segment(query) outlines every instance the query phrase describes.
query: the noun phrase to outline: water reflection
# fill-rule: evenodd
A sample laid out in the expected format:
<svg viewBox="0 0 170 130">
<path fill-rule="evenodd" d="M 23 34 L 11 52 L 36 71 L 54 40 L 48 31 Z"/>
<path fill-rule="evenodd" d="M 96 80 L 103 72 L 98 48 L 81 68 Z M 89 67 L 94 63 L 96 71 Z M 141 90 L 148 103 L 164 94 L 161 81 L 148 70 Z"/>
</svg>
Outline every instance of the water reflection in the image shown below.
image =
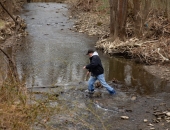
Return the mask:
<svg viewBox="0 0 170 130">
<path fill-rule="evenodd" d="M 132 67 L 129 65 L 125 65 L 124 68 L 124 74 L 125 78 L 124 79 L 127 86 L 130 86 L 131 85 L 131 81 L 132 77 L 131 78 L 132 72 Z"/>
<path fill-rule="evenodd" d="M 110 59 L 105 58 L 101 60 L 105 61 L 104 62 L 104 65 L 107 71 L 105 71 L 105 73 L 107 81 L 109 81 L 115 78 L 116 79 L 120 81 L 127 87 L 128 91 L 131 89 L 135 90 L 137 93 L 142 94 L 149 94 L 157 92 L 161 92 L 163 91 L 170 92 L 170 89 L 167 81 L 165 81 L 154 76 L 145 71 L 145 70 L 142 65 L 137 64 L 125 59 L 121 58 L 108 58 Z"/>
</svg>

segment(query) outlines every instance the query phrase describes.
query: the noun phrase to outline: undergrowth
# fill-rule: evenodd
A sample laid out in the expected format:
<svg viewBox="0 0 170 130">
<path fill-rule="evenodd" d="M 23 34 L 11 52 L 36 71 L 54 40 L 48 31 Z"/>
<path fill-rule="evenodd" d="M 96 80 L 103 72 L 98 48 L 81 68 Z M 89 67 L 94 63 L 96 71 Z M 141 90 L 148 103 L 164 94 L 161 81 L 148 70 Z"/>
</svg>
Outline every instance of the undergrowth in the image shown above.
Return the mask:
<svg viewBox="0 0 170 130">
<path fill-rule="evenodd" d="M 104 13 L 109 13 L 109 6 L 110 8 L 109 4 L 109 0 L 86 0 L 88 1 L 84 0 L 68 0 L 69 5 L 70 3 L 71 11 L 75 12 L 80 11 L 91 12 L 89 11 Z"/>
<path fill-rule="evenodd" d="M 0 103 L 1 101 L 0 108 L 0 129 L 15 130 L 27 130 L 32 129 L 36 126 L 38 125 L 44 128 L 49 128 L 47 124 L 46 126 L 46 123 L 52 114 L 54 109 L 53 108 L 48 106 L 47 103 L 48 105 L 49 100 L 38 100 L 34 98 L 31 98 L 31 100 L 29 100 L 30 95 L 29 91 L 28 93 L 26 93 L 22 91 L 18 91 L 18 87 L 16 87 L 20 84 L 16 84 L 9 82 L 11 81 L 5 81 L 1 87 L 0 88 Z M 26 86 L 21 86 L 24 87 Z"/>
</svg>

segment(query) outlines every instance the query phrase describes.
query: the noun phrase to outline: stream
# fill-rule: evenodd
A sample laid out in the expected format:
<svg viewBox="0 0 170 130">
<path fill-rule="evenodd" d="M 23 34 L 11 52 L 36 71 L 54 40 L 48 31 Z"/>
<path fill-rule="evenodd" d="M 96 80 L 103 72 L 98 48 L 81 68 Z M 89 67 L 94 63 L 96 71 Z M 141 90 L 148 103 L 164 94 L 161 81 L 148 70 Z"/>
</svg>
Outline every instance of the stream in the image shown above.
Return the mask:
<svg viewBox="0 0 170 130">
<path fill-rule="evenodd" d="M 167 86 L 167 82 L 152 75 L 145 71 L 142 65 L 136 64 L 130 60 L 118 57 L 110 57 L 99 51 L 98 52 L 101 58 L 105 71 L 106 81 L 116 89 L 118 95 L 110 96 L 107 91 L 103 88 L 96 90 L 99 92 L 99 96 L 93 97 L 89 97 L 85 91 L 87 88 L 87 79 L 85 79 L 86 72 L 83 68 L 83 66 L 88 64 L 89 62 L 88 56 L 85 55 L 89 48 L 94 48 L 95 42 L 97 41 L 97 37 L 88 36 L 85 34 L 79 33 L 72 30 L 75 19 L 69 19 L 70 14 L 66 4 L 50 3 L 26 3 L 22 15 L 22 16 L 26 21 L 28 28 L 29 35 L 23 39 L 22 43 L 15 55 L 16 64 L 20 79 L 25 82 L 28 91 L 50 93 L 59 95 L 57 101 L 51 101 L 50 105 L 54 107 L 62 106 L 62 114 L 57 114 L 51 117 L 50 124 L 54 129 L 58 128 L 62 129 L 69 128 L 70 130 L 75 128 L 84 130 L 93 129 L 101 130 L 104 129 L 103 123 L 111 123 L 112 117 L 120 111 L 123 111 L 125 105 L 128 105 L 133 95 L 152 95 L 152 94 L 166 91 Z M 114 85 L 111 81 L 115 78 L 121 83 Z M 45 98 L 40 93 L 37 98 Z M 108 125 L 107 128 L 112 129 L 113 125 Z M 61 124 L 67 120 L 65 126 Z M 74 124 L 76 121 L 76 127 Z M 36 129 L 42 129 L 41 127 Z"/>
<path fill-rule="evenodd" d="M 26 21 L 28 25 L 28 29 L 29 35 L 23 41 L 22 45 L 17 52 L 16 55 L 17 68 L 21 79 L 23 78 L 26 82 L 26 85 L 28 88 L 33 87 L 38 87 L 51 86 L 59 84 L 61 85 L 73 83 L 78 83 L 84 81 L 85 77 L 86 71 L 82 69 L 85 64 L 86 66 L 89 62 L 89 58 L 85 55 L 88 49 L 94 46 L 98 38 L 86 36 L 88 35 L 72 31 L 70 28 L 73 28 L 74 23 L 74 19 L 69 19 L 69 13 L 67 7 L 68 6 L 64 4 L 50 3 L 29 3 L 25 5 L 25 7 L 22 16 Z M 102 61 L 105 71 L 105 76 L 107 81 L 110 81 L 115 78 L 131 89 L 135 89 L 139 94 L 150 94 L 161 90 L 165 88 L 166 82 L 161 80 L 158 78 L 151 75 L 143 69 L 143 66 L 134 63 L 129 60 L 122 58 L 116 58 L 114 57 L 110 58 L 104 54 L 102 52 L 98 51 Z"/>
</svg>

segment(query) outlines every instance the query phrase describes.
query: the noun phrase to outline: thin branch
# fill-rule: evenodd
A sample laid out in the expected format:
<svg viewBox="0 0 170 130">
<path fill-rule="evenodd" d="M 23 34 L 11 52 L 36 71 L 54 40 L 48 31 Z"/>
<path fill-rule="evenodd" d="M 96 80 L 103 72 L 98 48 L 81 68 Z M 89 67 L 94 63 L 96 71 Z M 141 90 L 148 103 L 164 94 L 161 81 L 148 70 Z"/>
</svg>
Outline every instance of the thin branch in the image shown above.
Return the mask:
<svg viewBox="0 0 170 130">
<path fill-rule="evenodd" d="M 0 4 L 2 7 L 7 13 L 14 21 L 17 26 L 18 22 L 16 20 L 9 12 L 1 2 L 0 3 Z"/>
<path fill-rule="evenodd" d="M 16 82 L 20 82 L 19 81 L 18 75 L 16 67 L 14 63 L 7 53 L 6 53 L 1 47 L 0 50 L 7 58 L 9 62 L 9 65 L 11 68 L 13 72 Z M 10 65 L 11 65 L 12 66 L 10 66 Z"/>
<path fill-rule="evenodd" d="M 8 58 L 9 62 L 11 62 L 13 65 L 13 62 L 6 52 L 1 48 L 0 47 L 0 51 Z"/>
</svg>

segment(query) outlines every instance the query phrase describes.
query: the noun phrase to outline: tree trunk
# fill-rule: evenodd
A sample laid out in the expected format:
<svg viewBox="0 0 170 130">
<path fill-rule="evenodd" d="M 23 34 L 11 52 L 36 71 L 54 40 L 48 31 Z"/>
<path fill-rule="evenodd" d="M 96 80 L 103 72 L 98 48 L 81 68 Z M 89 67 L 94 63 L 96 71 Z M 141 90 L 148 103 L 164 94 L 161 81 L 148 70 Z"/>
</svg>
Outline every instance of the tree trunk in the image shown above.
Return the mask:
<svg viewBox="0 0 170 130">
<path fill-rule="evenodd" d="M 137 37 L 140 37 L 142 35 L 141 32 L 141 20 L 142 22 L 140 11 L 140 0 L 133 0 L 134 8 L 133 12 L 134 14 L 134 32 Z"/>
<path fill-rule="evenodd" d="M 144 24 L 146 20 L 150 10 L 151 5 L 151 1 L 149 0 L 141 0 L 143 1 L 139 0 L 133 0 L 134 7 L 133 11 L 134 15 L 134 32 L 136 36 L 136 37 L 141 38 L 142 38 L 144 29 Z"/>
<path fill-rule="evenodd" d="M 126 35 L 125 29 L 126 25 L 127 15 L 127 10 L 128 0 L 119 0 L 118 7 L 119 7 L 118 12 L 118 29 L 119 33 L 118 33 L 120 38 L 124 40 Z"/>
<path fill-rule="evenodd" d="M 121 40 L 124 40 L 125 36 L 125 28 L 127 17 L 127 10 L 128 0 L 109 0 L 110 4 L 110 30 L 111 38 L 112 36 L 114 41 L 118 36 Z"/>
<path fill-rule="evenodd" d="M 166 4 L 168 6 L 166 8 L 168 20 L 170 21 L 170 0 L 166 0 Z"/>
<path fill-rule="evenodd" d="M 142 8 L 143 12 L 142 10 L 142 22 L 144 23 L 146 20 L 150 10 L 151 6 L 151 1 L 149 0 L 144 0 L 143 10 Z"/>
<path fill-rule="evenodd" d="M 116 16 L 115 18 L 116 14 L 117 1 L 118 2 L 117 0 L 109 0 L 110 6 L 110 32 L 111 36 L 114 36 L 115 32 L 116 24 Z"/>
</svg>

